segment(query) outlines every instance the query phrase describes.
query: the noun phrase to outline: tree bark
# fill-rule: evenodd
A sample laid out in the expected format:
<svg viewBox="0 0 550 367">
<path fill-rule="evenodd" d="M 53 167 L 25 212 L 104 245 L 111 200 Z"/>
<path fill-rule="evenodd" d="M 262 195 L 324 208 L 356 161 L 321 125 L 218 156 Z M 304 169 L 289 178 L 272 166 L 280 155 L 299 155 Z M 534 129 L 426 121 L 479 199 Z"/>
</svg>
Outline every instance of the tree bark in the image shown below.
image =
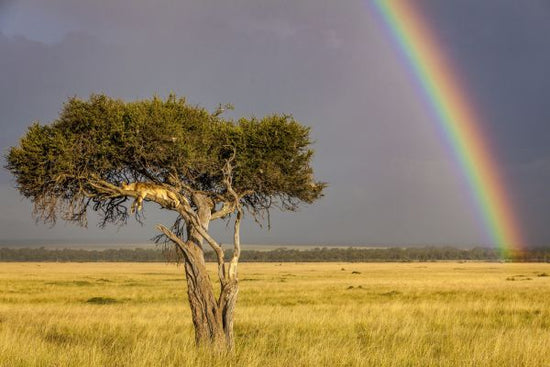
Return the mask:
<svg viewBox="0 0 550 367">
<path fill-rule="evenodd" d="M 185 270 L 188 288 L 187 291 L 195 332 L 195 340 L 198 345 L 211 345 L 218 350 L 222 350 L 226 348 L 225 336 L 222 319 L 214 294 L 213 288 L 205 266 L 202 252 L 199 248 L 198 251 L 190 251 L 195 253 L 190 256 L 185 256 Z"/>
<path fill-rule="evenodd" d="M 233 279 L 223 285 L 220 297 L 220 304 L 219 306 L 221 313 L 226 345 L 229 350 L 234 350 L 234 334 L 233 330 L 234 312 L 236 304 L 238 292 L 238 279 Z"/>
<path fill-rule="evenodd" d="M 185 270 L 188 288 L 187 292 L 195 331 L 195 338 L 197 345 L 202 345 L 209 344 L 217 350 L 222 350 L 226 348 L 225 336 L 221 314 L 214 295 L 214 291 L 205 264 L 203 248 L 203 238 L 193 226 L 189 226 L 188 239 L 186 246 L 187 251 L 184 251 L 185 266 Z M 195 195 L 193 200 L 197 207 L 197 216 L 203 229 L 207 231 L 211 217 L 211 209 L 213 205 L 209 199 L 201 195 Z"/>
</svg>

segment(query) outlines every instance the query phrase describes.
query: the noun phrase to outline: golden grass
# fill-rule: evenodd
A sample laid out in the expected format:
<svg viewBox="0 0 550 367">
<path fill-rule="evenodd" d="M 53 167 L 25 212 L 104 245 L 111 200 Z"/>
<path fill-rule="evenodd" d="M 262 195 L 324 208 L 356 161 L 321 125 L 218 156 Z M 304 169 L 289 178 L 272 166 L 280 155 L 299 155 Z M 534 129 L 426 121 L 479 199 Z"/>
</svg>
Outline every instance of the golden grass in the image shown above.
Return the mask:
<svg viewBox="0 0 550 367">
<path fill-rule="evenodd" d="M 419 263 L 361 264 L 339 263 L 275 264 L 245 263 L 240 266 L 240 289 L 235 328 L 237 342 L 235 355 L 218 356 L 194 347 L 192 326 L 186 298 L 182 268 L 167 264 L 111 263 L 0 263 L 0 366 L 344 366 L 550 366 L 550 275 L 550 264 L 448 263 Z"/>
</svg>

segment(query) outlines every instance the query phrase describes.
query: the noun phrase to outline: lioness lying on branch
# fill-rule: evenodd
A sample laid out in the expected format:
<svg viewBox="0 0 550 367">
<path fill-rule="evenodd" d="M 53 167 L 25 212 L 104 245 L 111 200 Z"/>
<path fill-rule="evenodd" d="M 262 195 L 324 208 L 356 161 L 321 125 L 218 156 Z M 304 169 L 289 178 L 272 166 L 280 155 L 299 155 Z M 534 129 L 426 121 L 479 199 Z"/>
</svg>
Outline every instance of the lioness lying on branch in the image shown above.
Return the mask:
<svg viewBox="0 0 550 367">
<path fill-rule="evenodd" d="M 126 190 L 135 191 L 139 193 L 131 207 L 131 213 L 134 213 L 136 206 L 138 211 L 142 210 L 142 206 L 143 200 L 149 197 L 152 199 L 156 199 L 168 201 L 172 201 L 173 207 L 178 207 L 180 204 L 176 194 L 159 185 L 151 183 L 139 182 L 132 183 L 122 183 L 121 188 L 122 190 Z"/>
</svg>

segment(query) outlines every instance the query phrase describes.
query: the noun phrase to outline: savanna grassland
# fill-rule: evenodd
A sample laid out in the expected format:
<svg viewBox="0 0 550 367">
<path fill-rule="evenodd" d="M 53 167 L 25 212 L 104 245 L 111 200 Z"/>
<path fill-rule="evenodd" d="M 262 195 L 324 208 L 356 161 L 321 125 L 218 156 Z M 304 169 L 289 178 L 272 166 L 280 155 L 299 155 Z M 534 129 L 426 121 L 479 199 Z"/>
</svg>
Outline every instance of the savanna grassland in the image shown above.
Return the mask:
<svg viewBox="0 0 550 367">
<path fill-rule="evenodd" d="M 183 269 L 171 264 L 155 263 L 0 263 L 0 366 L 429 366 L 550 366 L 550 264 L 448 263 L 245 263 L 240 266 L 240 289 L 235 328 L 237 343 L 234 355 L 220 356 L 194 348 L 194 336 L 186 296 Z"/>
</svg>

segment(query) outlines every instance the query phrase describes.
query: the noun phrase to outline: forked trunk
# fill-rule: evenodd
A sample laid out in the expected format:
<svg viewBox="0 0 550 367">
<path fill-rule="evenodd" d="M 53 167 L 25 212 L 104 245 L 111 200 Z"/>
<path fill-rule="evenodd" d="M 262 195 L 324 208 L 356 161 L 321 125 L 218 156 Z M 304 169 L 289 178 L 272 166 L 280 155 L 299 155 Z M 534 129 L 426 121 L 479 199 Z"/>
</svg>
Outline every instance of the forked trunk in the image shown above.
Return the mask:
<svg viewBox="0 0 550 367">
<path fill-rule="evenodd" d="M 188 290 L 188 296 L 195 332 L 195 338 L 197 345 L 208 345 L 212 346 L 219 351 L 230 351 L 234 349 L 234 337 L 233 328 L 234 312 L 236 304 L 238 292 L 238 283 L 237 279 L 230 280 L 222 286 L 220 297 L 218 302 L 215 300 L 213 288 L 203 262 L 190 261 L 186 258 L 185 263 L 185 267 Z"/>
<path fill-rule="evenodd" d="M 222 350 L 226 348 L 225 343 L 225 336 L 222 319 L 214 294 L 212 285 L 209 278 L 204 262 L 196 261 L 189 261 L 185 259 L 185 269 L 188 289 L 187 291 L 195 333 L 195 338 L 197 345 L 212 345 L 215 349 Z"/>
<path fill-rule="evenodd" d="M 236 277 L 230 280 L 224 279 L 223 271 L 219 274 L 222 287 L 219 301 L 215 297 L 213 288 L 205 265 L 203 247 L 203 238 L 194 227 L 190 227 L 184 253 L 186 278 L 188 287 L 188 296 L 195 332 L 195 338 L 197 345 L 209 345 L 219 352 L 232 350 L 234 345 L 233 332 L 233 317 L 238 289 Z M 202 227 L 207 231 L 211 215 L 211 205 L 208 198 L 197 195 L 193 198 L 198 208 L 198 218 Z"/>
</svg>

